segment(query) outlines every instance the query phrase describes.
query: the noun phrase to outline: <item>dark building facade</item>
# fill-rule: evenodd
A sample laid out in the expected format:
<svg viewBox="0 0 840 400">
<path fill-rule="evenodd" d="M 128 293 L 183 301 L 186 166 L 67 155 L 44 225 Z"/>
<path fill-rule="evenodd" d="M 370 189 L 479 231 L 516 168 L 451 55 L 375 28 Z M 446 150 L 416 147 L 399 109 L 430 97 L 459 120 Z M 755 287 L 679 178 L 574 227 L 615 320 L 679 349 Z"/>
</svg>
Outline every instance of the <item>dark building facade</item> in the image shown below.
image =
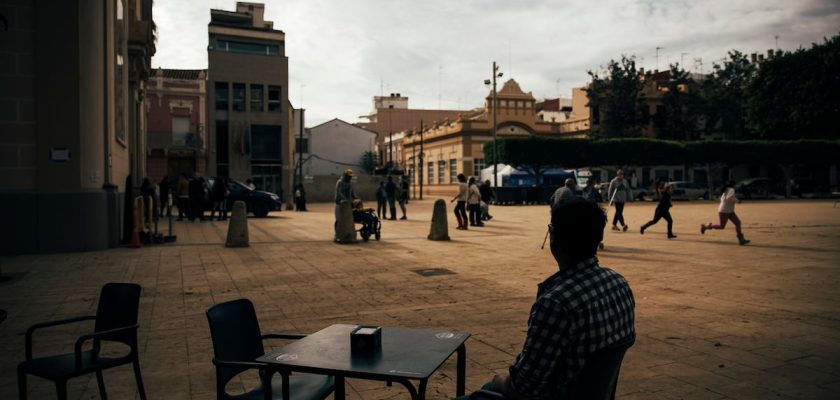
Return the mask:
<svg viewBox="0 0 840 400">
<path fill-rule="evenodd" d="M 138 186 L 145 171 L 145 80 L 149 77 L 151 56 L 156 52 L 151 0 L 116 0 L 96 1 L 78 0 L 50 1 L 34 0 L 19 2 L 4 2 L 0 12 L 9 25 L 0 29 L 0 182 L 0 219 L 12 229 L 5 229 L 0 240 L 0 254 L 48 253 L 102 249 L 119 245 L 122 231 L 122 202 L 128 186 Z"/>
<path fill-rule="evenodd" d="M 288 59 L 285 54 L 285 33 L 273 28 L 273 22 L 264 20 L 264 4 L 237 2 L 235 11 L 211 10 L 211 21 L 208 27 L 209 36 L 208 55 L 208 104 L 210 147 L 214 153 L 210 153 L 208 173 L 240 180 L 253 179 L 258 189 L 274 192 L 283 196 L 291 193 L 294 136 L 291 129 L 292 118 L 288 101 Z"/>
</svg>

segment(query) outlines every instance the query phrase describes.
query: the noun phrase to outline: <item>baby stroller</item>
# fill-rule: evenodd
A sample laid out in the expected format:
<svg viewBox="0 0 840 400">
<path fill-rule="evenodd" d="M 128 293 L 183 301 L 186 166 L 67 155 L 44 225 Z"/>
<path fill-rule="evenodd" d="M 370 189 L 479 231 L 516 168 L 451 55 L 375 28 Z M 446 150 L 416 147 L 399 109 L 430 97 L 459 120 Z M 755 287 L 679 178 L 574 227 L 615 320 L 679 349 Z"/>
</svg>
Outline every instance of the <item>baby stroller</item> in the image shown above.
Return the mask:
<svg viewBox="0 0 840 400">
<path fill-rule="evenodd" d="M 354 222 L 362 225 L 359 231 L 363 241 L 367 242 L 372 234 L 378 242 L 381 238 L 381 222 L 373 208 L 365 208 L 360 200 L 353 200 L 353 214 Z"/>
</svg>

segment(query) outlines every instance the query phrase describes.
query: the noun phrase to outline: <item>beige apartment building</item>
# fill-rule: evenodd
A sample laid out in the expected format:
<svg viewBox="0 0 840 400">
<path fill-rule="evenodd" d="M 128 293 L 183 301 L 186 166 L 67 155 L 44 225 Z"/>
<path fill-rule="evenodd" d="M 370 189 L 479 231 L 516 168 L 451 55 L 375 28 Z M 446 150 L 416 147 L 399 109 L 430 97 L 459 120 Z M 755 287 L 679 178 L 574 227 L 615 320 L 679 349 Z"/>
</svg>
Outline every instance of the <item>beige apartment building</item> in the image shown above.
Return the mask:
<svg viewBox="0 0 840 400">
<path fill-rule="evenodd" d="M 242 181 L 253 179 L 258 189 L 274 192 L 287 200 L 291 194 L 295 132 L 293 128 L 291 107 L 288 101 L 288 59 L 285 54 L 285 35 L 283 31 L 274 29 L 273 22 L 264 20 L 264 4 L 237 2 L 235 11 L 211 10 L 211 21 L 208 26 L 209 39 L 208 56 L 209 141 L 211 152 L 207 174 L 226 176 Z"/>
<path fill-rule="evenodd" d="M 483 145 L 493 140 L 493 95 L 492 90 L 486 98 L 484 108 L 462 113 L 455 118 L 446 119 L 424 129 L 407 132 L 402 142 L 403 156 L 409 171 L 416 171 L 413 175 L 417 184 L 422 180 L 424 195 L 444 195 L 456 193 L 457 175 L 462 172 L 465 176 L 479 176 L 481 170 L 488 166 L 492 166 L 492 155 L 484 155 Z M 567 137 L 585 137 L 588 133 L 588 119 L 576 118 L 561 122 L 540 120 L 535 107 L 536 101 L 532 94 L 524 92 L 515 80 L 509 79 L 496 94 L 497 114 L 496 137 L 510 137 L 536 135 L 547 135 Z"/>
<path fill-rule="evenodd" d="M 155 51 L 152 0 L 122 0 L 88 1 L 84 0 L 42 1 L 5 3 L 0 11 L 8 22 L 8 30 L 0 30 L 0 177 L 0 208 L 3 222 L 9 226 L 0 238 L 0 254 L 43 253 L 94 250 L 117 246 L 122 236 L 122 206 L 127 186 L 138 186 L 145 170 L 145 139 L 144 84 L 150 72 L 150 60 Z"/>
</svg>

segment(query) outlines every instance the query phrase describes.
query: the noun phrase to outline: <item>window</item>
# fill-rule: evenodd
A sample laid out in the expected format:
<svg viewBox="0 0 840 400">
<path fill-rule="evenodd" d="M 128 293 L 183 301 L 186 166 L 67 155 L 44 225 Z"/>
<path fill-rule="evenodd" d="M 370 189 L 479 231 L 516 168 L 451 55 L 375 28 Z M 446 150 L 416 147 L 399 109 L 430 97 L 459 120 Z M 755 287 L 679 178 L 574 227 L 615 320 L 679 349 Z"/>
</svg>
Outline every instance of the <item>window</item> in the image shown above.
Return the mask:
<svg viewBox="0 0 840 400">
<path fill-rule="evenodd" d="M 229 91 L 227 82 L 215 82 L 215 109 L 218 110 L 227 111 L 229 103 Z"/>
<path fill-rule="evenodd" d="M 308 138 L 304 138 L 302 139 L 298 137 L 298 138 L 295 139 L 296 143 L 296 154 L 303 153 L 309 153 L 309 147 Z"/>
<path fill-rule="evenodd" d="M 225 40 L 219 40 L 217 50 L 222 51 L 238 53 L 264 55 L 279 55 L 279 45 L 255 43 Z"/>
<path fill-rule="evenodd" d="M 432 162 L 428 162 L 428 168 L 427 173 L 428 171 L 427 183 L 431 184 L 435 182 L 433 181 L 434 171 L 434 163 Z"/>
<path fill-rule="evenodd" d="M 187 145 L 187 138 L 189 131 L 190 122 L 190 118 L 185 116 L 174 116 L 172 119 L 172 145 Z"/>
<path fill-rule="evenodd" d="M 268 112 L 281 112 L 281 86 L 268 86 Z"/>
<path fill-rule="evenodd" d="M 264 89 L 263 85 L 259 84 L 250 84 L 250 110 L 253 112 L 264 112 Z"/>
<path fill-rule="evenodd" d="M 481 179 L 481 171 L 486 168 L 485 162 L 484 159 L 474 159 L 474 167 L 473 176 L 477 177 L 477 179 Z"/>
<path fill-rule="evenodd" d="M 457 183 L 457 160 L 455 159 L 451 159 L 449 160 L 450 174 L 450 183 Z"/>
<path fill-rule="evenodd" d="M 251 139 L 252 149 L 251 156 L 253 160 L 281 160 L 281 147 L 280 143 L 281 135 L 281 126 L 275 125 L 251 125 Z"/>
<path fill-rule="evenodd" d="M 245 83 L 233 83 L 232 96 L 232 110 L 236 112 L 245 112 Z"/>
<path fill-rule="evenodd" d="M 222 174 L 222 166 L 226 169 L 229 161 L 229 141 L 228 122 L 223 120 L 217 120 L 215 124 L 216 132 L 216 161 L 219 175 L 226 176 L 228 174 Z"/>
<path fill-rule="evenodd" d="M 445 179 L 446 161 L 442 160 L 438 161 L 438 183 L 441 184 L 445 183 Z"/>
</svg>

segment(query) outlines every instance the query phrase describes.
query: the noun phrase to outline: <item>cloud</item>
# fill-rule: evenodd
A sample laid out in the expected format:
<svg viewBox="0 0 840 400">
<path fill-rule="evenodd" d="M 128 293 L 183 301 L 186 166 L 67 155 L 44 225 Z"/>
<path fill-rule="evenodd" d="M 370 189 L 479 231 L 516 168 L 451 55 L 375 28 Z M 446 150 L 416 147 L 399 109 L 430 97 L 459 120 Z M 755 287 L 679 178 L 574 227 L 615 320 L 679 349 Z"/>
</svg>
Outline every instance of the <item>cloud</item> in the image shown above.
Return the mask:
<svg viewBox="0 0 840 400">
<path fill-rule="evenodd" d="M 740 0 L 679 1 L 649 0 L 603 0 L 595 3 L 585 0 L 531 0 L 503 2 L 496 0 L 431 1 L 368 0 L 364 1 L 319 0 L 266 1 L 266 18 L 287 34 L 286 50 L 290 63 L 290 100 L 298 107 L 302 97 L 309 126 L 337 117 L 352 122 L 371 111 L 371 96 L 396 92 L 409 96 L 412 108 L 480 108 L 488 91 L 482 80 L 489 78 L 492 61 L 497 61 L 506 77 L 515 77 L 523 89 L 539 97 L 570 96 L 571 89 L 588 82 L 587 70 L 596 69 L 623 54 L 636 55 L 639 66 L 656 69 L 656 47 L 663 47 L 659 52 L 659 69 L 682 60 L 687 69 L 701 68 L 707 72 L 733 48 L 749 54 L 774 47 L 777 34 L 780 48 L 792 50 L 837 34 L 840 23 L 840 3 L 835 0 Z M 173 68 L 206 67 L 207 26 L 210 8 L 235 9 L 235 0 L 157 0 L 154 17 L 159 28 L 158 51 L 152 65 Z"/>
</svg>

